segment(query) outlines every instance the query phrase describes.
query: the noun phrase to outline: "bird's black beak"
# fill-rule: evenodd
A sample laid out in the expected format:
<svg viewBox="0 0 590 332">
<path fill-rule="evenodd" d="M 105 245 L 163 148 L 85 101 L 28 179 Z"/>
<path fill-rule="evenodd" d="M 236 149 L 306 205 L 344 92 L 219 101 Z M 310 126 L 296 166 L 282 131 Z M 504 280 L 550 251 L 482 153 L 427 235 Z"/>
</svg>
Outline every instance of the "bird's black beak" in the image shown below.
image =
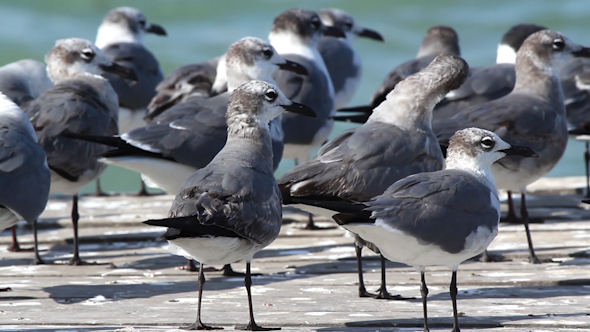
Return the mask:
<svg viewBox="0 0 590 332">
<path fill-rule="evenodd" d="M 147 27 L 146 32 L 151 33 L 153 33 L 157 35 L 167 36 L 167 32 L 166 31 L 162 26 L 155 24 L 150 24 L 148 28 Z"/>
<path fill-rule="evenodd" d="M 346 38 L 346 36 L 344 32 L 340 29 L 335 27 L 329 26 L 324 26 L 323 34 L 327 36 L 330 36 L 340 38 Z"/>
<path fill-rule="evenodd" d="M 301 75 L 308 76 L 309 76 L 309 72 L 308 71 L 304 66 L 292 61 L 286 60 L 285 59 L 286 63 L 278 64 L 278 67 L 283 70 L 291 71 Z"/>
<path fill-rule="evenodd" d="M 521 146 L 512 146 L 509 148 L 504 150 L 500 150 L 500 152 L 504 152 L 507 155 L 513 155 L 526 157 L 530 157 L 539 158 L 539 155 L 533 150 L 527 147 Z"/>
<path fill-rule="evenodd" d="M 358 36 L 368 38 L 379 41 L 383 42 L 385 40 L 384 39 L 381 34 L 374 30 L 363 28 L 358 34 Z"/>
<path fill-rule="evenodd" d="M 121 77 L 127 79 L 137 82 L 139 80 L 138 77 L 134 71 L 130 69 L 123 66 L 117 64 L 113 62 L 111 65 L 99 65 L 100 68 L 104 71 Z"/>
<path fill-rule="evenodd" d="M 572 52 L 572 54 L 576 57 L 590 57 L 590 48 L 586 47 L 582 47 L 580 50 Z"/>
<path fill-rule="evenodd" d="M 305 105 L 293 102 L 292 104 L 288 105 L 281 105 L 281 107 L 283 107 L 285 111 L 296 113 L 302 115 L 311 117 L 316 118 L 317 116 L 315 112 L 312 109 Z"/>
</svg>

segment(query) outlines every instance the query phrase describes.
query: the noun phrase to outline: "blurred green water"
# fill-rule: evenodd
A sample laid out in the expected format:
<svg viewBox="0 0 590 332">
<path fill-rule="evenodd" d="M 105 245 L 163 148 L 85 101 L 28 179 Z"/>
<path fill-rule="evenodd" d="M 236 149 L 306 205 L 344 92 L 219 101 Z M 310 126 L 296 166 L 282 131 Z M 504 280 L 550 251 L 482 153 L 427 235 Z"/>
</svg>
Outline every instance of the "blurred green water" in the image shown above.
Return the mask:
<svg viewBox="0 0 590 332">
<path fill-rule="evenodd" d="M 555 1 L 524 0 L 518 1 L 469 1 L 465 0 L 429 1 L 344 0 L 252 1 L 133 0 L 129 1 L 107 0 L 68 1 L 64 0 L 24 0 L 14 1 L 0 0 L 0 22 L 4 22 L 0 34 L 0 65 L 27 57 L 40 60 L 59 38 L 78 37 L 94 40 L 96 30 L 103 17 L 110 9 L 125 5 L 140 8 L 151 21 L 162 25 L 168 30 L 168 37 L 146 36 L 146 44 L 158 58 L 166 74 L 180 65 L 207 60 L 224 52 L 231 43 L 245 36 L 267 37 L 274 17 L 285 9 L 298 6 L 313 9 L 338 7 L 350 12 L 361 24 L 379 31 L 385 36 L 386 44 L 360 39 L 356 43 L 363 59 L 364 74 L 361 86 L 351 104 L 365 104 L 392 67 L 414 56 L 426 30 L 431 26 L 443 24 L 452 26 L 459 32 L 463 56 L 473 66 L 489 64 L 495 60 L 496 45 L 504 31 L 516 23 L 537 23 L 562 32 L 579 43 L 590 44 L 590 21 L 586 18 L 590 10 L 590 4 L 587 0 Z M 584 175 L 582 159 L 583 144 L 571 140 L 566 155 L 549 176 Z M 139 175 L 116 168 L 109 168 L 103 177 L 103 187 L 109 191 L 132 191 L 139 188 Z M 281 174 L 293 166 L 292 161 L 284 161 L 276 174 Z M 333 136 L 351 126 L 344 124 L 336 127 Z"/>
</svg>

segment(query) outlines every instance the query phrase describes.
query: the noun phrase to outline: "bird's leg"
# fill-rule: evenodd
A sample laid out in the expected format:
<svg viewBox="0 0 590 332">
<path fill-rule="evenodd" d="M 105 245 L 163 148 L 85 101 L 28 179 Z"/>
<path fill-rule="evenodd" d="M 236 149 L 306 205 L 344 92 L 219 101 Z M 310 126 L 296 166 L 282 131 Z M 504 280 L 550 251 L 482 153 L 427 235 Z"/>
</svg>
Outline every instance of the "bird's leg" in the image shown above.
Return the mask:
<svg viewBox="0 0 590 332">
<path fill-rule="evenodd" d="M 587 189 L 586 192 L 586 198 L 590 198 L 590 155 L 589 146 L 590 142 L 586 141 L 584 153 L 585 164 L 586 178 Z"/>
<path fill-rule="evenodd" d="M 37 219 L 35 219 L 33 223 L 34 243 L 34 251 L 35 255 L 34 262 L 35 265 L 45 264 L 45 262 L 40 258 L 38 246 L 38 234 Z"/>
<path fill-rule="evenodd" d="M 362 246 L 360 246 L 355 243 L 355 249 L 357 261 L 358 281 L 359 279 L 358 291 L 359 297 L 372 297 L 372 294 L 368 293 L 365 287 L 363 274 L 362 259 Z"/>
<path fill-rule="evenodd" d="M 452 302 L 453 310 L 454 325 L 453 326 L 452 332 L 460 332 L 459 324 L 458 320 L 457 299 L 457 295 L 458 291 L 457 287 L 456 280 L 457 271 L 455 269 L 452 273 L 452 278 L 450 286 L 450 293 Z"/>
<path fill-rule="evenodd" d="M 79 247 L 78 224 L 79 220 L 78 205 L 78 196 L 76 193 L 73 197 L 72 210 L 71 214 L 73 226 L 74 238 L 74 247 L 73 256 L 68 265 L 82 265 L 83 261 L 80 259 L 79 252 Z"/>
<path fill-rule="evenodd" d="M 102 190 L 101 182 L 100 177 L 96 179 L 96 187 L 95 196 L 100 197 L 106 197 L 110 196 L 110 195 Z"/>
<path fill-rule="evenodd" d="M 177 269 L 182 270 L 184 270 L 190 272 L 194 272 L 199 271 L 196 266 L 193 259 L 187 259 L 187 263 L 188 264 L 177 267 Z"/>
<path fill-rule="evenodd" d="M 33 251 L 33 248 L 21 248 L 18 241 L 16 230 L 16 225 L 11 227 L 12 238 L 12 242 L 11 246 L 8 247 L 7 250 L 13 252 L 20 252 Z"/>
<path fill-rule="evenodd" d="M 421 270 L 421 280 L 420 291 L 422 299 L 423 308 L 424 324 L 424 332 L 429 332 L 427 313 L 427 296 L 429 292 L 425 281 L 425 272 Z"/>
<path fill-rule="evenodd" d="M 381 285 L 378 291 L 378 293 L 373 296 L 376 299 L 398 300 L 402 300 L 415 299 L 413 298 L 407 298 L 400 295 L 394 295 L 390 294 L 387 290 L 386 283 L 386 259 L 381 254 Z"/>
<path fill-rule="evenodd" d="M 248 261 L 246 264 L 245 287 L 247 292 L 249 308 L 249 315 L 250 319 L 248 324 L 245 326 L 236 326 L 236 330 L 262 331 L 280 330 L 282 328 L 265 328 L 257 325 L 254 319 L 252 299 L 251 292 L 252 279 L 251 278 L 251 263 Z"/>
<path fill-rule="evenodd" d="M 317 226 L 316 226 L 314 222 L 313 215 L 310 213 L 308 213 L 308 221 L 304 229 L 311 230 L 316 230 L 321 228 Z"/>
<path fill-rule="evenodd" d="M 216 327 L 208 326 L 202 323 L 201 318 L 201 309 L 202 299 L 203 287 L 206 281 L 204 273 L 203 263 L 200 263 L 199 270 L 199 276 L 198 280 L 199 284 L 198 298 L 197 313 L 197 317 L 196 322 L 188 326 L 182 327 L 182 329 L 191 330 L 220 330 L 224 328 L 220 327 Z"/>
<path fill-rule="evenodd" d="M 531 235 L 529 227 L 529 218 L 528 211 L 526 205 L 526 194 L 522 192 L 521 197 L 521 213 L 523 221 L 527 238 L 528 245 L 529 251 L 529 262 L 534 264 L 538 264 L 546 262 L 552 262 L 552 259 L 544 260 L 540 260 L 537 256 L 534 249 Z"/>
<path fill-rule="evenodd" d="M 505 218 L 501 218 L 501 222 L 514 223 L 519 223 L 518 217 L 516 216 L 514 204 L 511 191 L 507 191 L 508 198 L 507 199 L 508 209 L 508 213 L 506 217 Z"/>
</svg>

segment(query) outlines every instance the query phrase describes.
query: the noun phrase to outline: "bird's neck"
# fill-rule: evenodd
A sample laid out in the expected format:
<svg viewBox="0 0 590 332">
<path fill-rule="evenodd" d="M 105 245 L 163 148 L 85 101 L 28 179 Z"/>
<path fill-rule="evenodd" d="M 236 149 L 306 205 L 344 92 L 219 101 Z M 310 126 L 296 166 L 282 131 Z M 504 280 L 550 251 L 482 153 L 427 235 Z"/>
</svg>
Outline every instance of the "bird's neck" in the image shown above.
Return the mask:
<svg viewBox="0 0 590 332">
<path fill-rule="evenodd" d="M 271 144 L 271 140 L 270 129 L 268 121 L 262 121 L 245 116 L 237 115 L 228 120 L 228 139 L 224 148 L 230 155 L 233 153 L 241 160 L 262 172 L 266 172 L 273 175 L 273 154 Z"/>
<path fill-rule="evenodd" d="M 478 178 L 490 188 L 493 192 L 497 191 L 496 187 L 496 183 L 491 170 L 490 166 L 485 166 L 480 163 L 477 158 L 468 157 L 463 153 L 459 151 L 454 151 L 450 149 L 446 152 L 448 153 L 447 157 L 445 161 L 445 169 L 456 169 L 470 172 Z"/>
<path fill-rule="evenodd" d="M 135 34 L 127 29 L 122 28 L 118 25 L 107 22 L 102 23 L 98 29 L 96 38 L 95 45 L 101 49 L 102 49 L 111 44 L 118 43 L 132 43 L 143 44 L 143 35 L 139 33 Z"/>
<path fill-rule="evenodd" d="M 516 80 L 513 93 L 524 93 L 534 95 L 547 101 L 556 106 L 557 109 L 562 109 L 565 113 L 564 100 L 561 84 L 556 71 L 552 66 L 545 63 L 532 56 L 519 56 L 516 61 Z"/>
<path fill-rule="evenodd" d="M 294 34 L 285 32 L 271 32 L 268 38 L 271 44 L 279 54 L 296 54 L 315 61 L 319 57 L 321 60 L 321 56 L 316 46 L 317 42 L 314 43 L 313 40 L 306 40 Z"/>
</svg>

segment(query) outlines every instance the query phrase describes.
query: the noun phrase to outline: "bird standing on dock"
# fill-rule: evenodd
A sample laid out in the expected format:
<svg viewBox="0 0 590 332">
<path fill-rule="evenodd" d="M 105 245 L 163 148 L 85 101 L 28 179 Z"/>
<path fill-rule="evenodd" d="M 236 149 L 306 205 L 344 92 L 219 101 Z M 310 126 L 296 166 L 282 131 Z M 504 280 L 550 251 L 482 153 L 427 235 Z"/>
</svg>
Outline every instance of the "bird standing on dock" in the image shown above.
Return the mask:
<svg viewBox="0 0 590 332">
<path fill-rule="evenodd" d="M 24 111 L 30 118 L 39 139 L 39 143 L 45 151 L 51 174 L 51 193 L 60 193 L 73 196 L 72 217 L 74 233 L 74 252 L 70 264 L 78 265 L 83 263 L 79 256 L 78 233 L 78 193 L 85 185 L 99 177 L 106 167 L 104 163 L 97 161 L 98 156 L 109 148 L 98 144 L 63 137 L 64 132 L 86 135 L 117 135 L 118 103 L 117 95 L 106 79 L 99 75 L 105 71 L 119 75 L 127 79 L 137 80 L 137 76 L 130 70 L 116 64 L 106 57 L 102 51 L 89 41 L 76 38 L 57 40 L 55 47 L 46 56 L 49 76 L 55 84 L 38 98 L 24 106 Z M 36 251 L 36 263 L 42 262 Z"/>
<path fill-rule="evenodd" d="M 327 200 L 331 199 L 367 200 L 381 193 L 394 182 L 414 173 L 436 171 L 442 169 L 444 161 L 440 147 L 431 127 L 432 111 L 435 105 L 451 90 L 461 85 L 467 76 L 468 64 L 458 56 L 450 53 L 446 53 L 436 57 L 428 67 L 400 82 L 388 95 L 386 100 L 377 107 L 363 126 L 345 132 L 326 144 L 314 159 L 297 166 L 278 180 L 285 204 L 293 204 L 298 198 Z M 385 299 L 394 297 L 387 293 L 385 282 L 385 260 L 382 258 L 382 284 L 378 295 L 374 295 L 367 292 L 364 285 L 362 272 L 361 249 L 365 244 L 363 239 L 356 237 L 355 242 L 358 266 L 359 286 L 359 296 L 364 297 L 371 296 Z M 305 205 L 294 206 L 310 213 L 325 214 Z M 329 218 L 332 214 L 324 215 Z M 375 248 L 369 244 L 369 248 Z"/>
<path fill-rule="evenodd" d="M 453 331 L 459 331 L 457 303 L 457 269 L 462 262 L 484 251 L 497 234 L 500 215 L 500 203 L 490 167 L 494 162 L 508 155 L 516 155 L 522 157 L 539 157 L 531 148 L 512 146 L 490 131 L 474 128 L 468 128 L 458 132 L 451 138 L 444 170 L 414 174 L 398 181 L 392 185 L 382 194 L 362 203 L 316 199 L 296 199 L 299 203 L 308 204 L 333 211 L 333 218 L 338 224 L 376 246 L 385 258 L 413 266 L 421 275 L 421 290 L 424 318 L 424 331 L 429 331 L 427 315 L 427 298 L 428 290 L 425 280 L 425 269 L 429 266 L 447 266 L 453 271 L 450 287 L 454 321 Z"/>
<path fill-rule="evenodd" d="M 228 137 L 226 145 L 207 166 L 197 171 L 184 183 L 175 199 L 166 219 L 145 221 L 149 225 L 169 227 L 163 237 L 170 242 L 170 250 L 174 253 L 200 262 L 199 279 L 199 298 L 197 319 L 190 329 L 213 329 L 201 322 L 201 304 L 203 288 L 205 281 L 203 264 L 224 265 L 242 260 L 246 260 L 246 271 L 245 284 L 248 296 L 250 320 L 245 329 L 252 330 L 267 330 L 260 327 L 254 321 L 251 293 L 251 275 L 250 264 L 254 254 L 273 242 L 279 234 L 282 213 L 280 192 L 273 174 L 269 121 L 286 111 L 315 117 L 314 112 L 308 107 L 291 102 L 275 85 L 260 81 L 250 81 L 237 88 L 231 95 L 227 112 Z"/>
</svg>

